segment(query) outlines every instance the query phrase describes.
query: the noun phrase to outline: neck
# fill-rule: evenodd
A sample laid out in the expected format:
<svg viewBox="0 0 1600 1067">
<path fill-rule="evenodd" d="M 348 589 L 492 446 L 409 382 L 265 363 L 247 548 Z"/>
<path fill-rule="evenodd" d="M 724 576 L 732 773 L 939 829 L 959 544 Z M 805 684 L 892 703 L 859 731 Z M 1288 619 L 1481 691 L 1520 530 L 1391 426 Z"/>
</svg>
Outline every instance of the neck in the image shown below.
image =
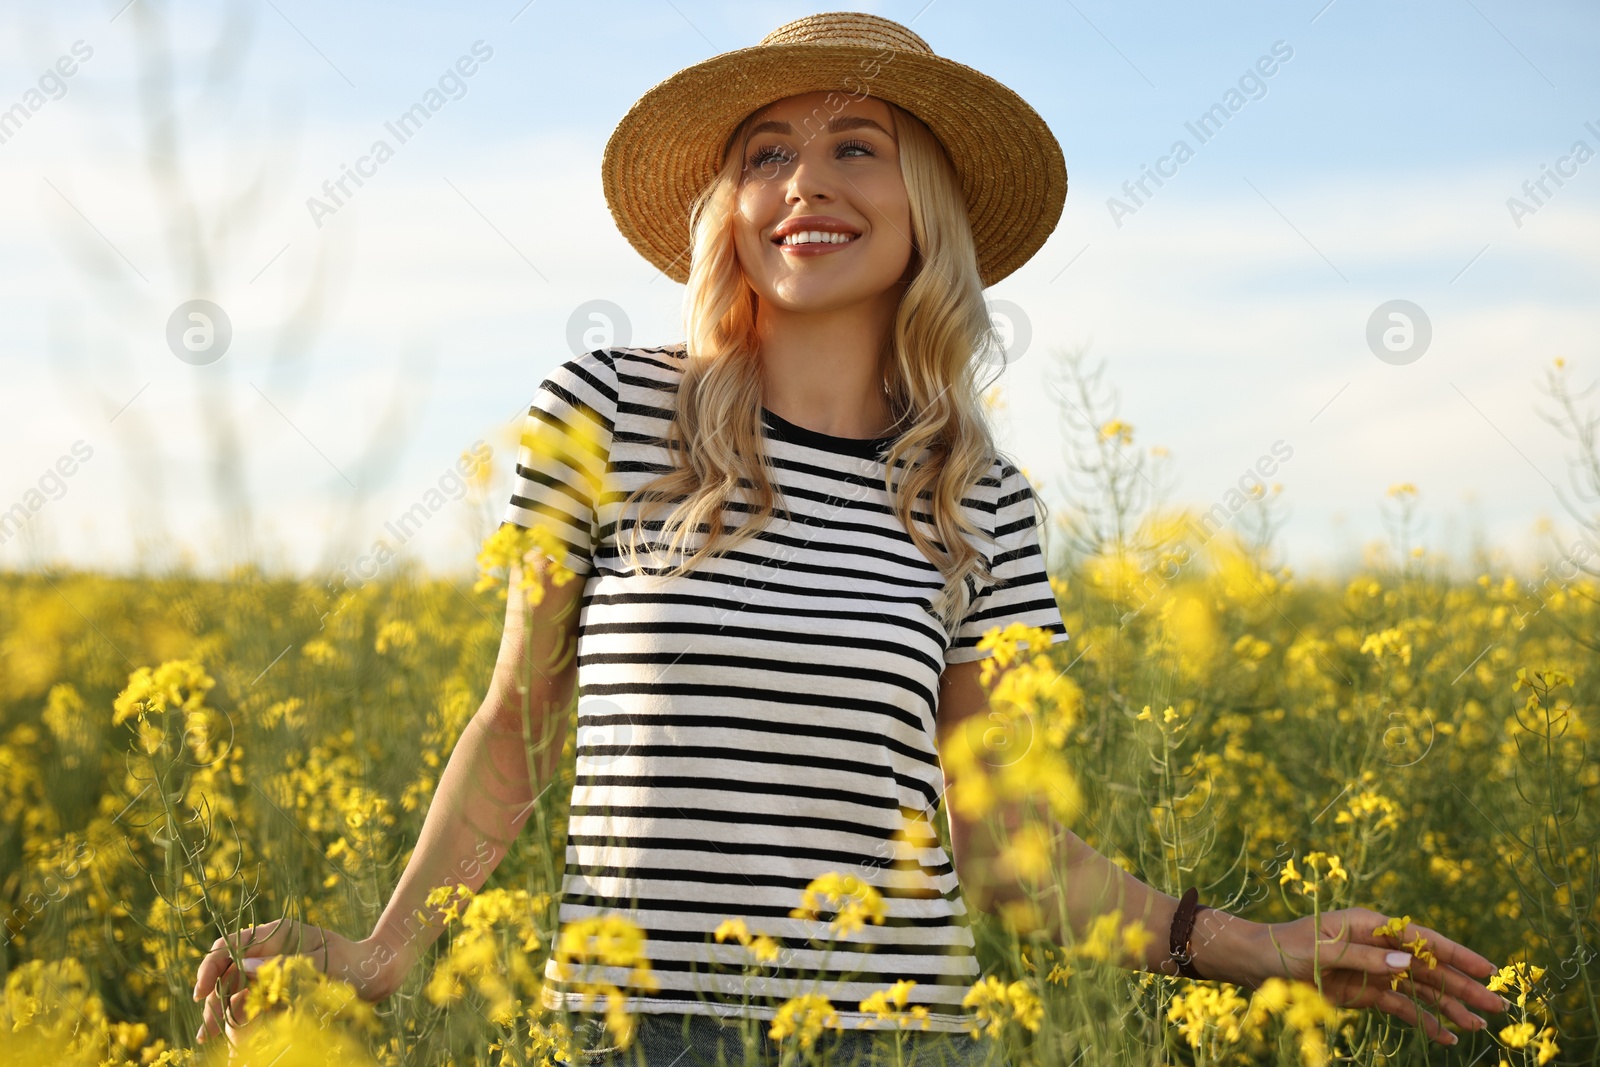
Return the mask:
<svg viewBox="0 0 1600 1067">
<path fill-rule="evenodd" d="M 788 421 L 820 433 L 849 438 L 872 438 L 887 435 L 892 420 L 888 399 L 883 390 L 884 370 L 881 355 L 896 308 L 892 291 L 869 300 L 825 311 L 803 312 L 777 307 L 764 300 L 758 304 L 756 323 L 762 372 L 763 403 L 767 408 Z"/>
</svg>

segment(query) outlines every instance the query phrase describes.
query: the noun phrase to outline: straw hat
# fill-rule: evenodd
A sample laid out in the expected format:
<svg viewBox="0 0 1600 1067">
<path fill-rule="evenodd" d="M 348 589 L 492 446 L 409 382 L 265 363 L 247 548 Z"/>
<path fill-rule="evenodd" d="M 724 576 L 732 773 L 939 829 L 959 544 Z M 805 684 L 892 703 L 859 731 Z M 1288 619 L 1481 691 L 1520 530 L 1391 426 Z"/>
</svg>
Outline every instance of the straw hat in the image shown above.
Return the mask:
<svg viewBox="0 0 1600 1067">
<path fill-rule="evenodd" d="M 689 205 L 718 172 L 729 136 L 748 114 L 781 98 L 814 91 L 835 91 L 842 99 L 860 99 L 863 93 L 898 104 L 921 119 L 944 145 L 957 173 L 967 203 L 983 285 L 993 285 L 1025 263 L 1043 244 L 1059 221 L 1068 184 L 1062 149 L 1042 118 L 1017 93 L 973 68 L 936 55 L 921 37 L 890 19 L 857 12 L 829 12 L 794 20 L 769 33 L 758 45 L 723 53 L 677 72 L 648 91 L 631 107 L 610 136 L 602 161 L 603 188 L 618 229 L 647 260 L 676 282 L 688 280 L 690 254 Z"/>
</svg>

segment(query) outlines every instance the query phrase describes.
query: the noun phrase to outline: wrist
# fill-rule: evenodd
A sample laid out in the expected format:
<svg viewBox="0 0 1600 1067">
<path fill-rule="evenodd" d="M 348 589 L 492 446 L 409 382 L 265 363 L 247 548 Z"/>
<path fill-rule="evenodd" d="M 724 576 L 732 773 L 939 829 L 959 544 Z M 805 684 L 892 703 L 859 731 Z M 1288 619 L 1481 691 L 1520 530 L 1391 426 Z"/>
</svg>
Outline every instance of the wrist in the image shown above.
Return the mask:
<svg viewBox="0 0 1600 1067">
<path fill-rule="evenodd" d="M 1247 989 L 1257 988 L 1273 971 L 1267 964 L 1271 956 L 1268 926 L 1209 907 L 1197 916 L 1190 942 L 1192 965 L 1203 979 L 1226 982 Z"/>
<path fill-rule="evenodd" d="M 340 976 L 355 986 L 364 1000 L 377 1003 L 392 994 L 401 986 L 415 959 L 409 942 L 387 937 L 378 929 L 372 935 L 355 943 L 355 957 L 346 969 L 351 973 Z"/>
</svg>

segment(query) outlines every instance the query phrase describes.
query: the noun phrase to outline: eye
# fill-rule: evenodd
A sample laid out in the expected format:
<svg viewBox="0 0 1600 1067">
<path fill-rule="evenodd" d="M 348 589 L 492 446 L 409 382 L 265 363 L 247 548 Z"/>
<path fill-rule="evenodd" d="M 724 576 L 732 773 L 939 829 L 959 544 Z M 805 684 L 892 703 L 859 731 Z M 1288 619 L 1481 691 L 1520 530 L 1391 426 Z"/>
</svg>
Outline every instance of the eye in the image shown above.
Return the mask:
<svg viewBox="0 0 1600 1067">
<path fill-rule="evenodd" d="M 792 160 L 792 155 L 783 147 L 776 145 L 766 145 L 755 150 L 748 159 L 748 165 L 753 168 L 762 168 L 773 162 L 780 166 Z M 839 143 L 837 149 L 838 153 L 859 152 L 869 157 L 877 155 L 871 143 L 858 139 L 853 139 Z"/>
<path fill-rule="evenodd" d="M 781 147 L 769 145 L 757 149 L 750 157 L 748 162 L 751 167 L 761 167 L 770 159 L 775 159 L 780 164 L 788 161 L 788 155 Z"/>
</svg>

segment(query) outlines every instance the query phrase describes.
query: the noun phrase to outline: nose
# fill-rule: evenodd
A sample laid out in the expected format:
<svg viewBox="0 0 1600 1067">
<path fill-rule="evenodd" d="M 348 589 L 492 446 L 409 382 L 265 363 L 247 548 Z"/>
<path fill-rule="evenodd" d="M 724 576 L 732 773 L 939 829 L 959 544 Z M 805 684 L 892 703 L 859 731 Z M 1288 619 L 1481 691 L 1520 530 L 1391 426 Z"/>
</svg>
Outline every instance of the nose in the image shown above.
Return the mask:
<svg viewBox="0 0 1600 1067">
<path fill-rule="evenodd" d="M 824 176 L 823 169 L 812 162 L 807 154 L 801 153 L 800 157 L 793 162 L 786 188 L 786 202 L 791 205 L 801 201 L 830 201 L 833 195 L 829 187 L 830 179 Z"/>
</svg>

